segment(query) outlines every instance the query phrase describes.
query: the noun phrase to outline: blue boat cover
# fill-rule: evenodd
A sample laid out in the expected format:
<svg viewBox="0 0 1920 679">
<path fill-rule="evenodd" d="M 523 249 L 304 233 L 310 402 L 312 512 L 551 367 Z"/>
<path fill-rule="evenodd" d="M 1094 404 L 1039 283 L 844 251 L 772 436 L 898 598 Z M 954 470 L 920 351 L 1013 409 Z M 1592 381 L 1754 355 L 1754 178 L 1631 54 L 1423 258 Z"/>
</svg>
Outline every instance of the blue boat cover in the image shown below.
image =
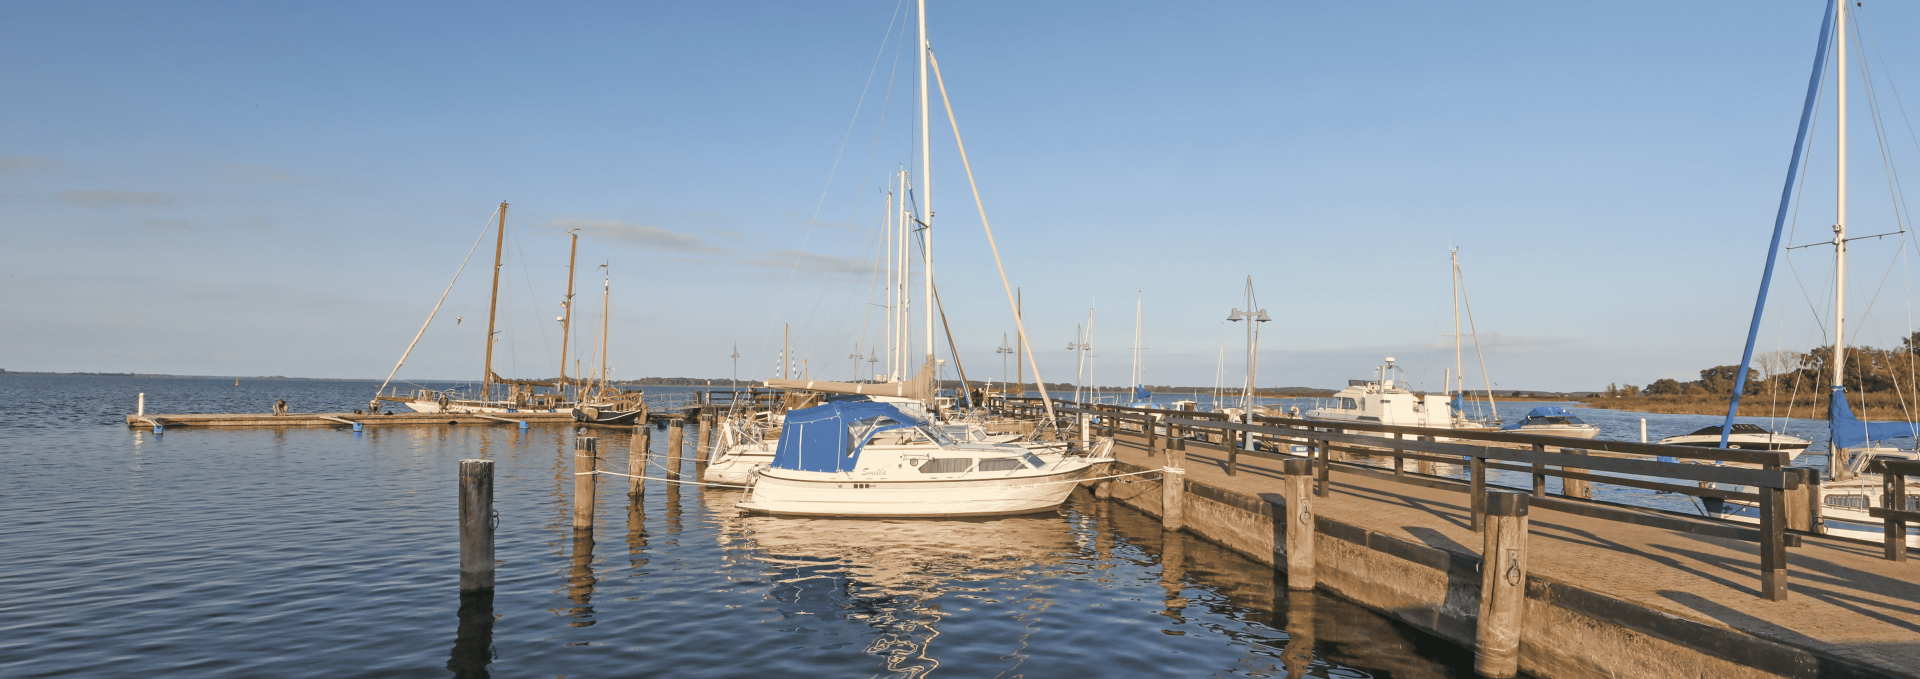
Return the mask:
<svg viewBox="0 0 1920 679">
<path fill-rule="evenodd" d="M 780 469 L 823 472 L 851 471 L 857 467 L 858 453 L 867 441 L 877 432 L 923 424 L 921 420 L 906 415 L 893 406 L 868 400 L 834 401 L 820 406 L 788 412 L 771 466 Z"/>
<path fill-rule="evenodd" d="M 1463 394 L 1457 391 L 1453 396 L 1449 404 L 1454 411 L 1459 412 L 1464 412 L 1464 405 Z"/>
<path fill-rule="evenodd" d="M 1134 401 L 1139 402 L 1151 401 L 1152 393 L 1141 386 L 1136 386 L 1134 389 Z"/>
<path fill-rule="evenodd" d="M 1502 430 L 1513 430 L 1518 429 L 1526 424 L 1529 419 L 1536 417 L 1576 417 L 1567 408 L 1556 406 L 1542 406 L 1535 408 L 1528 412 L 1526 418 L 1502 426 Z"/>
<path fill-rule="evenodd" d="M 1844 394 L 1844 387 L 1833 387 L 1830 403 L 1830 428 L 1832 444 L 1841 448 L 1852 448 L 1872 440 L 1882 440 L 1916 436 L 1915 425 L 1905 422 L 1862 422 L 1853 415 Z"/>
</svg>

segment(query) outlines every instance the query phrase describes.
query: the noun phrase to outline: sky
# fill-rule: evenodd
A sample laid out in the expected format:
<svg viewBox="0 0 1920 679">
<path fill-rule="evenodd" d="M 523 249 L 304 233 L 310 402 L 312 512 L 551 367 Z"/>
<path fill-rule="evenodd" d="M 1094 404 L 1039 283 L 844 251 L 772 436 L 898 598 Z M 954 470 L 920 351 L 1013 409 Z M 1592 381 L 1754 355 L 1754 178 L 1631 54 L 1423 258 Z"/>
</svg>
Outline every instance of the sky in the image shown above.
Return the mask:
<svg viewBox="0 0 1920 679">
<path fill-rule="evenodd" d="M 876 244 L 892 172 L 906 166 L 933 212 L 931 242 L 942 307 L 968 378 L 998 381 L 1015 323 L 940 94 L 932 94 L 931 176 L 918 177 L 912 3 L 13 2 L 0 5 L 0 369 L 385 378 L 444 292 L 448 293 L 396 379 L 475 379 L 481 374 L 497 207 L 509 202 L 495 371 L 544 378 L 557 373 L 570 232 L 580 234 L 570 373 L 597 362 L 602 280 L 609 288 L 606 355 L 613 378 L 731 376 L 769 378 L 785 335 L 814 378 L 868 376 L 883 327 L 874 284 Z M 1417 388 L 1438 389 L 1453 363 L 1449 249 L 1458 247 L 1487 378 L 1499 388 L 1569 391 L 1697 377 L 1700 369 L 1739 361 L 1818 37 L 1823 2 L 1381 3 L 931 2 L 927 9 L 931 41 L 1009 285 L 1018 288 L 1035 363 L 1049 382 L 1075 380 L 1077 330 L 1093 311 L 1091 382 L 1123 385 L 1130 376 L 1137 296 L 1145 383 L 1203 386 L 1243 379 L 1246 329 L 1225 321 L 1251 276 L 1262 324 L 1259 385 L 1341 387 L 1393 355 Z M 1871 103 L 1855 56 L 1849 229 L 1856 235 L 1901 231 L 1903 192 L 1887 177 L 1920 155 L 1897 89 L 1920 72 L 1920 7 L 1863 5 Z M 1886 347 L 1911 329 L 1910 238 L 1854 242 L 1848 342 Z M 1761 350 L 1801 350 L 1829 343 L 1831 248 L 1808 247 L 1783 258 L 1760 338 Z M 1814 131 L 1789 245 L 1831 239 L 1835 171 L 1831 91 Z M 1475 387 L 1484 373 L 1469 337 L 1464 363 Z"/>
</svg>

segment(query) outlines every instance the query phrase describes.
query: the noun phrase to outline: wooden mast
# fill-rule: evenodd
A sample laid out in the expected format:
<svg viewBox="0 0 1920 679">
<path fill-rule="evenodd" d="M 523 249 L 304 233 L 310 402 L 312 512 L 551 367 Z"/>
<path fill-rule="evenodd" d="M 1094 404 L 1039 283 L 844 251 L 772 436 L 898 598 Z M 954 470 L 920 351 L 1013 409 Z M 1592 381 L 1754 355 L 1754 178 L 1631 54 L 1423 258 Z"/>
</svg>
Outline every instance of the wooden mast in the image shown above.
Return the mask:
<svg viewBox="0 0 1920 679">
<path fill-rule="evenodd" d="M 561 398 L 564 398 L 564 389 L 567 383 L 565 366 L 568 356 L 568 350 L 571 309 L 571 301 L 574 295 L 575 271 L 575 264 L 577 256 L 578 233 L 577 229 L 569 232 L 572 238 L 569 260 L 569 272 L 566 295 L 563 305 L 564 312 L 561 320 L 563 324 L 562 351 L 560 359 L 560 378 L 558 388 Z M 575 401 L 579 401 L 579 390 L 576 389 Z"/>
<path fill-rule="evenodd" d="M 608 365 L 607 360 L 608 348 L 607 344 L 608 332 L 608 316 L 610 309 L 610 268 L 603 280 L 603 306 L 600 341 L 602 352 L 600 370 L 600 392 L 602 396 L 608 389 Z M 601 265 L 601 269 L 607 269 L 610 263 Z"/>
<path fill-rule="evenodd" d="M 505 222 L 508 203 L 503 201 L 499 209 L 499 223 L 496 240 L 496 248 L 491 297 L 490 296 L 488 330 L 486 341 L 483 384 L 480 401 L 484 402 L 490 399 L 490 387 L 494 377 L 494 372 L 491 368 L 496 322 L 498 289 L 502 264 Z"/>
</svg>

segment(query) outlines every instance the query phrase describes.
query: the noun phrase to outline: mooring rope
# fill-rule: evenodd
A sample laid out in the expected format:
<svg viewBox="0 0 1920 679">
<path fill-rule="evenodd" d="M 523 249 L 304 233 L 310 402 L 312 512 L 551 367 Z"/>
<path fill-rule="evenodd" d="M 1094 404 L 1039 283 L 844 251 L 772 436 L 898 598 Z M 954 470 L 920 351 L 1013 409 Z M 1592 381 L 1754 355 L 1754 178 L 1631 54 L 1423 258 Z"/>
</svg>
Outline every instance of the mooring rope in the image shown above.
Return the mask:
<svg viewBox="0 0 1920 679">
<path fill-rule="evenodd" d="M 591 475 L 606 475 L 662 481 L 692 485 L 747 489 L 749 486 L 730 484 L 709 483 L 647 476 L 639 476 L 607 471 L 593 471 L 591 472 L 576 472 L 574 476 Z"/>
</svg>

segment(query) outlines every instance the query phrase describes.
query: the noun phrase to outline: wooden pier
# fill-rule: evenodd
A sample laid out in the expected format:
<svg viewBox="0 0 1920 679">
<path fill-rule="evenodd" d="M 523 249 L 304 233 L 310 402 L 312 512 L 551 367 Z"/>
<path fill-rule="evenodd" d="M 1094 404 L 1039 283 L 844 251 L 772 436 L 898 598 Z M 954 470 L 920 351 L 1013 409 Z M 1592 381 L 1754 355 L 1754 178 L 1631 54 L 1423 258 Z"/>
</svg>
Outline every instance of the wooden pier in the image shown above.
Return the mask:
<svg viewBox="0 0 1920 679">
<path fill-rule="evenodd" d="M 1594 677 L 1920 677 L 1920 571 L 1877 543 L 1826 536 L 1811 529 L 1807 475 L 1749 451 L 1694 449 L 1694 457 L 1729 455 L 1759 462 L 1751 468 L 1652 462 L 1637 443 L 1561 440 L 1483 433 L 1478 441 L 1418 441 L 1412 428 L 1365 425 L 1338 431 L 1324 423 L 1256 417 L 1254 426 L 1210 419 L 1206 413 L 1056 405 L 1079 418 L 1099 418 L 1090 433 L 1116 436 L 1117 472 L 1162 472 L 1104 482 L 1095 492 L 1164 519 L 1167 525 L 1289 572 L 1283 582 L 1327 591 L 1477 651 L 1477 665 L 1485 676 Z M 1758 526 L 1584 499 L 1595 482 L 1665 488 L 1706 498 L 1759 500 L 1775 519 Z M 1497 488 L 1486 481 L 1488 468 L 1528 472 L 1532 487 Z M 1594 474 L 1592 468 L 1660 477 L 1644 466 L 1680 474 L 1680 483 Z M 1455 465 L 1470 477 L 1465 480 L 1410 471 L 1418 463 Z M 1310 454 L 1294 455 L 1247 448 L 1247 432 L 1290 452 L 1298 446 Z M 1500 607 L 1482 594 L 1512 584 L 1517 602 Z M 1727 490 L 1735 475 L 1747 482 L 1746 493 Z M 1499 559 L 1490 573 L 1481 556 L 1492 551 Z M 1716 489 L 1691 482 L 1717 478 Z M 1586 467 L 1559 466 L 1571 458 Z"/>
</svg>

